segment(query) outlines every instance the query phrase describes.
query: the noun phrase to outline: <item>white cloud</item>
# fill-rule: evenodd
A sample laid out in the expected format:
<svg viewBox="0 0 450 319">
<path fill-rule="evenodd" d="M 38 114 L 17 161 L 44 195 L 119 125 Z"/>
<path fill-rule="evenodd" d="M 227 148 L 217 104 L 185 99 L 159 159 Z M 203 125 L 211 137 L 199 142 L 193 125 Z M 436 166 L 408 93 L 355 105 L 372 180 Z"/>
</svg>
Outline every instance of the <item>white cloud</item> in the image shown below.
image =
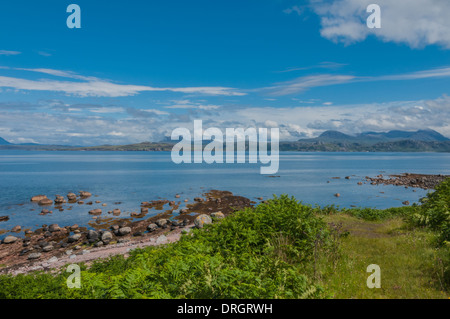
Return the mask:
<svg viewBox="0 0 450 319">
<path fill-rule="evenodd" d="M 207 104 L 195 102 L 191 102 L 190 100 L 173 100 L 174 104 L 173 105 L 165 106 L 165 108 L 170 109 L 188 109 L 209 110 L 216 110 L 220 108 L 220 106 L 216 105 Z"/>
<path fill-rule="evenodd" d="M 277 83 L 271 86 L 258 90 L 266 91 L 272 95 L 278 96 L 301 93 L 311 88 L 357 82 L 393 81 L 414 80 L 434 78 L 445 78 L 450 77 L 450 67 L 441 67 L 443 68 L 438 68 L 402 74 L 397 74 L 391 75 L 370 77 L 366 76 L 324 74 L 304 76 L 288 81 Z M 309 103 L 304 101 L 301 103 Z"/>
<path fill-rule="evenodd" d="M 333 41 L 348 44 L 364 40 L 371 34 L 386 42 L 404 43 L 413 48 L 419 48 L 429 45 L 439 45 L 450 50 L 450 21 L 448 17 L 450 10 L 450 1 L 446 0 L 371 0 L 340 0 L 332 1 L 310 0 L 312 9 L 320 16 L 322 28 L 320 32 L 322 36 Z M 371 14 L 366 12 L 367 5 L 377 3 L 381 8 L 381 29 L 369 29 L 366 24 L 366 19 Z"/>
<path fill-rule="evenodd" d="M 12 55 L 18 55 L 22 53 L 18 51 L 16 51 L 0 50 L 0 55 L 5 55 L 7 56 Z"/>
<path fill-rule="evenodd" d="M 114 83 L 108 80 L 104 80 L 94 77 L 78 75 L 74 72 L 42 68 L 16 68 L 0 67 L 3 69 L 8 69 L 41 73 L 59 77 L 81 80 L 79 82 L 43 79 L 39 80 L 35 80 L 13 77 L 0 76 L 0 87 L 12 88 L 18 90 L 46 91 L 61 92 L 70 95 L 75 95 L 81 97 L 95 96 L 96 97 L 119 97 L 136 95 L 142 92 L 161 92 L 165 91 L 194 94 L 209 95 L 236 96 L 242 96 L 247 94 L 228 87 L 183 87 L 179 88 L 167 87 L 155 87 L 139 85 L 131 85 Z"/>
<path fill-rule="evenodd" d="M 263 90 L 267 90 L 270 94 L 277 96 L 286 95 L 303 92 L 311 88 L 316 87 L 334 85 L 339 84 L 348 83 L 356 79 L 356 76 L 345 75 L 341 75 L 321 74 L 319 75 L 314 75 L 299 77 L 293 80 L 285 82 L 281 82 L 269 87 L 264 88 Z"/>
<path fill-rule="evenodd" d="M 300 16 L 302 14 L 303 10 L 304 9 L 302 9 L 298 6 L 295 5 L 291 7 L 284 10 L 283 11 L 284 13 L 289 14 L 294 13 L 294 12 L 298 14 Z"/>
</svg>

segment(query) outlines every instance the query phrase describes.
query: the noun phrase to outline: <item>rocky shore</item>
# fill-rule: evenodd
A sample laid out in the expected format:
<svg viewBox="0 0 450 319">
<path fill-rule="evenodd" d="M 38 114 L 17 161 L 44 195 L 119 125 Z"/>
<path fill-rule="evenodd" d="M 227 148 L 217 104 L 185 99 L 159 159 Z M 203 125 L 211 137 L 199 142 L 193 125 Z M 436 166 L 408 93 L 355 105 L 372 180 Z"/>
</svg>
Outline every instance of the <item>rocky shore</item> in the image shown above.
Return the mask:
<svg viewBox="0 0 450 319">
<path fill-rule="evenodd" d="M 373 185 L 377 185 L 381 184 L 386 185 L 391 185 L 416 188 L 429 189 L 433 189 L 440 183 L 446 179 L 450 177 L 449 175 L 435 175 L 417 174 L 405 173 L 400 175 L 389 175 L 387 176 L 379 175 L 375 177 L 365 177 L 366 181 Z"/>
<path fill-rule="evenodd" d="M 179 209 L 182 200 L 179 194 L 174 195 L 175 200 L 157 200 L 147 201 L 140 204 L 141 209 L 140 213 L 134 213 L 134 217 L 143 218 L 152 208 L 164 211 L 149 218 L 135 221 L 131 218 L 98 218 L 103 214 L 102 209 L 93 209 L 88 212 L 94 219 L 89 228 L 76 225 L 60 226 L 56 224 L 44 225 L 34 231 L 22 229 L 20 224 L 10 231 L 17 234 L 5 236 L 0 245 L 0 274 L 15 274 L 38 270 L 47 270 L 60 267 L 70 263 L 85 262 L 118 254 L 126 255 L 128 251 L 135 248 L 163 244 L 178 240 L 183 232 L 189 232 L 194 227 L 201 228 L 205 225 L 226 217 L 235 211 L 252 206 L 253 202 L 246 198 L 234 195 L 227 191 L 212 190 L 201 197 L 197 197 L 191 202 L 187 199 L 183 199 L 186 208 Z M 48 206 L 40 212 L 43 215 L 51 213 L 50 206 L 54 205 L 54 209 L 59 209 L 59 205 L 66 202 L 84 204 L 93 194 L 81 191 L 78 196 L 72 193 L 67 194 L 67 198 L 57 195 L 55 200 L 51 200 L 45 195 L 33 196 L 31 200 L 42 206 Z M 109 216 L 119 216 L 122 212 L 118 208 L 108 211 Z M 23 232 L 23 237 L 18 234 Z"/>
</svg>

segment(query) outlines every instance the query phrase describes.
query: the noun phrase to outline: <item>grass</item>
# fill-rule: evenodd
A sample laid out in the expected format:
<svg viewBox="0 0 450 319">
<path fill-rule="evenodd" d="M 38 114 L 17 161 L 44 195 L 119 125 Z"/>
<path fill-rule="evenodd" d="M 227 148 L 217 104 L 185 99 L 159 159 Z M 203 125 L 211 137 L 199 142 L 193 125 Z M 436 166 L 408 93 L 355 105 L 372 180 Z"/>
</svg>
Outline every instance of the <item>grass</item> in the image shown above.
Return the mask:
<svg viewBox="0 0 450 319">
<path fill-rule="evenodd" d="M 322 259 L 321 269 L 322 277 L 319 281 L 332 296 L 332 298 L 357 299 L 435 299 L 450 298 L 450 293 L 444 291 L 437 271 L 440 267 L 437 261 L 439 249 L 434 246 L 435 235 L 428 230 L 412 229 L 400 218 L 395 218 L 376 222 L 362 220 L 352 216 L 344 215 L 333 215 L 325 217 L 327 222 L 343 225 L 343 229 L 347 230 L 351 233 L 341 241 L 341 252 L 342 256 L 336 266 L 330 265 L 327 259 Z M 366 282 L 370 273 L 366 272 L 367 268 L 371 264 L 379 265 L 381 270 L 381 288 L 368 289 Z"/>
</svg>

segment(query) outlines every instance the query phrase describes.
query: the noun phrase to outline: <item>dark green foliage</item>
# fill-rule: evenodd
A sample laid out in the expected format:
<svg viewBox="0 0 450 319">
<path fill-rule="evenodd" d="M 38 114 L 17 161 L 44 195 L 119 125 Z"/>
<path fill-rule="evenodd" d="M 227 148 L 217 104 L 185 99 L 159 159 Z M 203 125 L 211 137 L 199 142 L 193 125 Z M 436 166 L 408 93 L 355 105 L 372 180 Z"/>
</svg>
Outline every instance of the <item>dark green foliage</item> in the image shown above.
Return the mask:
<svg viewBox="0 0 450 319">
<path fill-rule="evenodd" d="M 439 242 L 444 244 L 450 242 L 450 177 L 437 186 L 434 192 L 428 193 L 425 198 L 421 199 L 422 205 L 418 206 L 413 214 L 409 217 L 409 221 L 413 224 L 420 226 L 425 226 L 430 228 L 439 232 Z"/>
</svg>

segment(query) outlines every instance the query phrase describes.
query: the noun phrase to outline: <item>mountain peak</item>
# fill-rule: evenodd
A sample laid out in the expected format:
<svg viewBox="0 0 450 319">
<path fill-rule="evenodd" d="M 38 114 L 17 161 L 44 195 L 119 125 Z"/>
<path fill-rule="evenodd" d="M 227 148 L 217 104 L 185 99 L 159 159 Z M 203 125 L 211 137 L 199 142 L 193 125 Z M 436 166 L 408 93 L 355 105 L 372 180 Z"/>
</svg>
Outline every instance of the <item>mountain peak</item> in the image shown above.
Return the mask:
<svg viewBox="0 0 450 319">
<path fill-rule="evenodd" d="M 324 138 L 329 139 L 353 139 L 354 137 L 343 133 L 338 131 L 330 130 L 324 132 L 318 137 L 322 139 Z"/>
</svg>

